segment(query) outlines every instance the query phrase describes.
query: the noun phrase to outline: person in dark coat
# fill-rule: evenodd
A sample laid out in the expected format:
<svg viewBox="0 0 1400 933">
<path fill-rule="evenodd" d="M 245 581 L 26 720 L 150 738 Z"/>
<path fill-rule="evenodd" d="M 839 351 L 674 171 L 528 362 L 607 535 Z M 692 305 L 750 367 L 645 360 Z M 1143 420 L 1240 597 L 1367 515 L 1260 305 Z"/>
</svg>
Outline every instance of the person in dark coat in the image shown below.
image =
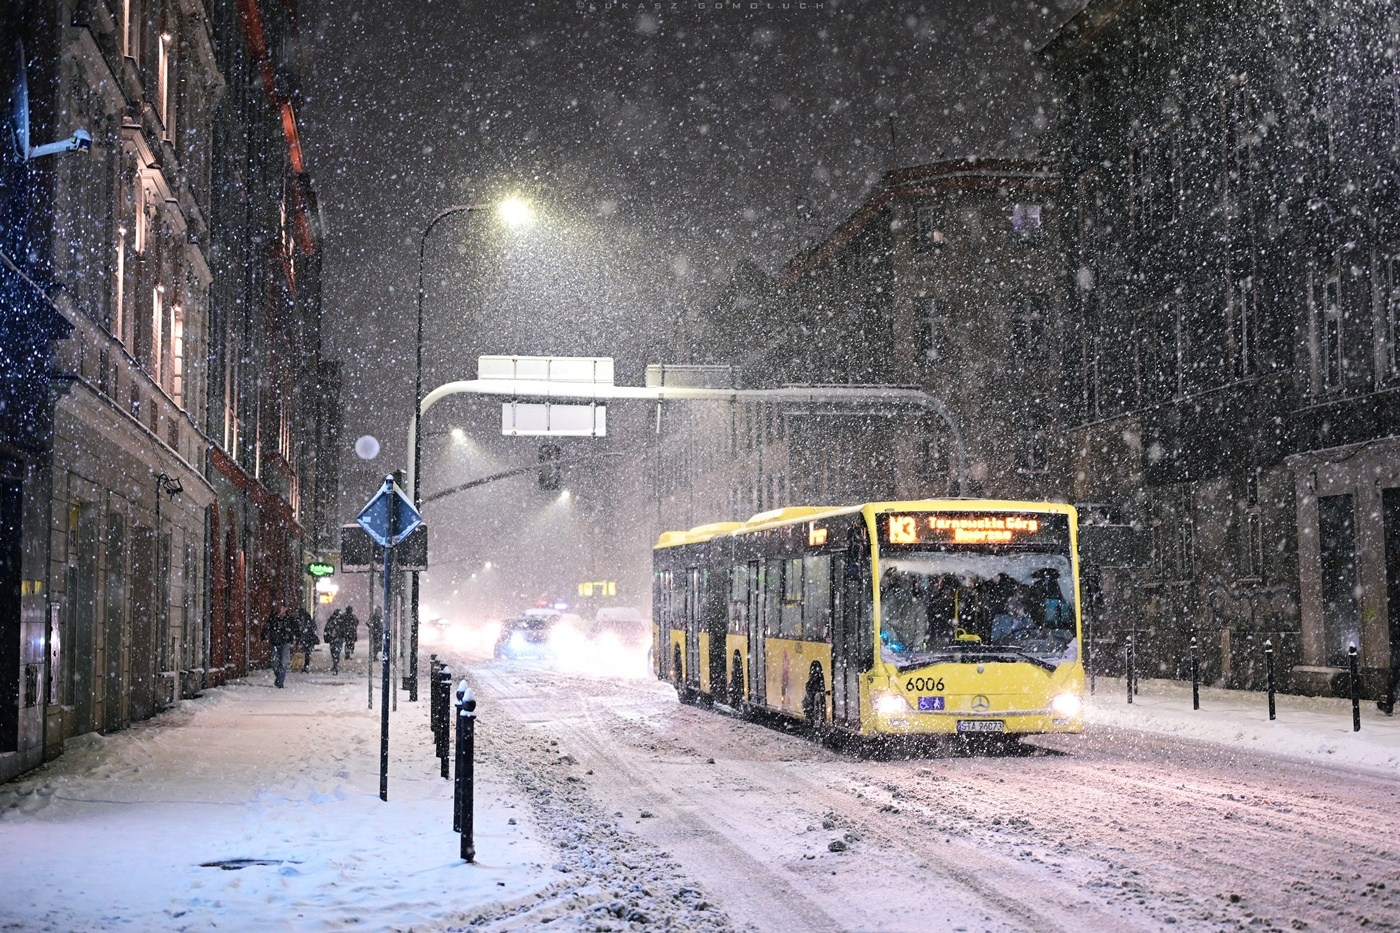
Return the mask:
<svg viewBox="0 0 1400 933">
<path fill-rule="evenodd" d="M 381 652 L 383 629 L 382 613 L 379 607 L 375 607 L 370 614 L 368 624 L 368 632 L 370 658 L 372 662 Z"/>
<path fill-rule="evenodd" d="M 344 646 L 343 629 L 343 610 L 337 609 L 332 612 L 325 624 L 324 631 L 324 639 L 328 646 L 332 660 L 332 673 L 337 674 L 342 651 Z"/>
<path fill-rule="evenodd" d="M 353 606 L 347 606 L 342 617 L 342 634 L 345 644 L 345 657 L 351 658 L 358 633 L 359 621 L 354 613 Z"/>
<path fill-rule="evenodd" d="M 294 627 L 295 616 L 274 610 L 263 627 L 262 638 L 269 643 L 272 649 L 272 661 L 276 688 L 283 688 L 290 661 L 291 648 L 297 634 Z"/>
<path fill-rule="evenodd" d="M 315 621 L 303 607 L 296 612 L 296 619 L 298 620 L 299 644 L 304 654 L 304 663 L 302 673 L 309 672 L 311 664 L 311 655 L 314 648 L 320 641 L 316 629 Z"/>
</svg>

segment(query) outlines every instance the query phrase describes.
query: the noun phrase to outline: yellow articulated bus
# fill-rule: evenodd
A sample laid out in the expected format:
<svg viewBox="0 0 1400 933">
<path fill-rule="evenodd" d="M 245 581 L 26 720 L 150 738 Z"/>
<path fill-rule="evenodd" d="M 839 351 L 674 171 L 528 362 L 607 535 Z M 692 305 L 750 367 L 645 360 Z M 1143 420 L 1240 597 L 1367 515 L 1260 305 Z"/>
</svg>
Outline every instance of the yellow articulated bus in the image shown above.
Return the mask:
<svg viewBox="0 0 1400 933">
<path fill-rule="evenodd" d="M 766 711 L 806 721 L 816 729 L 859 736 L 939 734 L 1027 734 L 1083 731 L 1084 684 L 1075 509 L 1059 503 L 948 499 L 873 503 L 848 507 L 794 507 L 762 513 L 745 522 L 713 524 L 662 534 L 654 550 L 653 643 L 656 675 L 675 684 L 684 702 L 719 702 L 743 711 Z"/>
</svg>

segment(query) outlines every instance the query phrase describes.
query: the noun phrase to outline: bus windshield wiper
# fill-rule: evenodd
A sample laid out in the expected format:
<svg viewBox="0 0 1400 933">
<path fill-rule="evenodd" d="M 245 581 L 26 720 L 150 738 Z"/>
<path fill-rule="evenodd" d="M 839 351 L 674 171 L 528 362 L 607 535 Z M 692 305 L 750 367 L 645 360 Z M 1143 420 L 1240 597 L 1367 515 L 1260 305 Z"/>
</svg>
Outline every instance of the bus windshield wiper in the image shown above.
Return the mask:
<svg viewBox="0 0 1400 933">
<path fill-rule="evenodd" d="M 1002 645 L 990 645 L 978 643 L 973 645 L 952 647 L 945 651 L 939 653 L 927 663 L 934 663 L 950 661 L 969 663 L 980 661 L 1027 662 L 1035 664 L 1053 672 L 1057 668 L 1057 664 L 1019 647 Z"/>
</svg>

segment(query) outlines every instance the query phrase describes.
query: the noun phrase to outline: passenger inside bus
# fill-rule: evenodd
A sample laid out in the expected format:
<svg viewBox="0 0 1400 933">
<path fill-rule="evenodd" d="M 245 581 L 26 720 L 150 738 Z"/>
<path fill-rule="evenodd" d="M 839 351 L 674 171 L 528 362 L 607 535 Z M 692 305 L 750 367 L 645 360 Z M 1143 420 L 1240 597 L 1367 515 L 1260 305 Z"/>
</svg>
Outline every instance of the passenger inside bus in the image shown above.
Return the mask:
<svg viewBox="0 0 1400 933">
<path fill-rule="evenodd" d="M 1070 579 L 1068 562 L 1063 556 L 1046 554 L 960 555 L 934 552 L 887 558 L 881 573 L 880 643 L 885 661 L 904 667 L 953 651 L 1009 649 L 1053 660 L 1068 659 L 1076 653 L 1073 596 L 1064 581 Z"/>
</svg>

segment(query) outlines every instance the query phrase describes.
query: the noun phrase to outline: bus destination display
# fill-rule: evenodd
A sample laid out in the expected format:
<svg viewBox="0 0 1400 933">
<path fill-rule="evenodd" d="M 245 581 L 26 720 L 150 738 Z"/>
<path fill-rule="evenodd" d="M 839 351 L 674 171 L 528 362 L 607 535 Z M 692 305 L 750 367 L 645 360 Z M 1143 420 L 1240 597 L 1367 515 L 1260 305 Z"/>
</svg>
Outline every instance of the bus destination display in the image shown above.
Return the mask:
<svg viewBox="0 0 1400 933">
<path fill-rule="evenodd" d="M 1067 523 L 1064 516 L 1053 514 L 936 512 L 916 514 L 890 514 L 886 526 L 886 542 L 893 545 L 980 546 L 1049 545 L 1067 543 Z"/>
</svg>

